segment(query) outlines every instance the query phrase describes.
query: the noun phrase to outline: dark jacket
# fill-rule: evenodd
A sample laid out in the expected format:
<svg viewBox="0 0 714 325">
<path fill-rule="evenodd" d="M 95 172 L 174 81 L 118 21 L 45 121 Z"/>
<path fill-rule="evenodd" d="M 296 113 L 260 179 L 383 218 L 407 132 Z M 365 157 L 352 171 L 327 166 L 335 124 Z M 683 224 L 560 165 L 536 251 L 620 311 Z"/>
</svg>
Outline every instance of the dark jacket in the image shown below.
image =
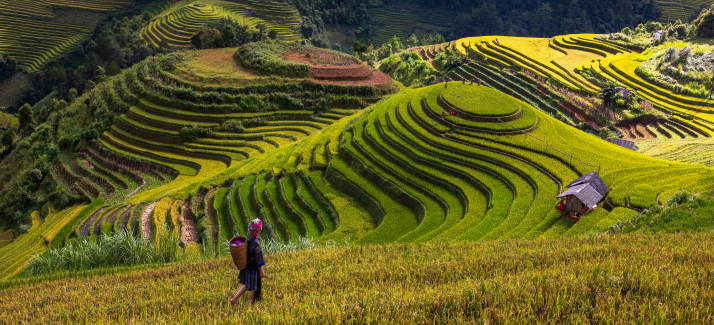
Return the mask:
<svg viewBox="0 0 714 325">
<path fill-rule="evenodd" d="M 249 241 L 248 250 L 248 263 L 246 267 L 248 269 L 255 270 L 259 270 L 265 263 L 261 246 L 260 241 L 257 237 Z"/>
</svg>

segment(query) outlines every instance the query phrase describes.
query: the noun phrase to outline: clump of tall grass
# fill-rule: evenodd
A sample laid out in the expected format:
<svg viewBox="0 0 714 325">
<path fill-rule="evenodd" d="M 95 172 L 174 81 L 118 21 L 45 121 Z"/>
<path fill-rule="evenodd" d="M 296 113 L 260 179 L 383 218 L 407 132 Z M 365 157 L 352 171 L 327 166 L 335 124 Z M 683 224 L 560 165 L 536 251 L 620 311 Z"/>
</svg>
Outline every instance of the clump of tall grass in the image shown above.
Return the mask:
<svg viewBox="0 0 714 325">
<path fill-rule="evenodd" d="M 53 248 L 41 254 L 37 254 L 28 262 L 25 273 L 30 276 L 54 273 L 60 271 L 73 271 L 86 270 L 103 267 L 128 266 L 140 264 L 165 263 L 177 260 L 182 252 L 179 235 L 174 232 L 164 229 L 158 232 L 154 241 L 148 242 L 137 236 L 133 236 L 130 232 L 124 231 L 102 236 L 95 240 L 87 239 L 72 243 L 60 248 Z"/>
<path fill-rule="evenodd" d="M 287 243 L 286 243 L 273 239 L 269 239 L 262 243 L 261 247 L 264 253 L 268 254 L 299 251 L 323 248 L 332 248 L 336 247 L 349 246 L 350 242 L 350 238 L 346 238 L 341 241 L 328 240 L 324 242 L 315 241 L 312 237 L 306 237 L 300 236 L 296 239 Z"/>
<path fill-rule="evenodd" d="M 328 248 L 345 247 L 350 245 L 350 238 L 345 238 L 340 241 L 333 240 L 329 240 L 322 242 L 314 240 L 314 238 L 300 236 L 295 239 L 286 243 L 277 239 L 270 237 L 261 241 L 261 248 L 264 254 L 270 254 L 318 249 L 323 248 Z M 221 252 L 221 256 L 230 256 L 229 245 L 227 240 L 220 246 Z"/>
</svg>

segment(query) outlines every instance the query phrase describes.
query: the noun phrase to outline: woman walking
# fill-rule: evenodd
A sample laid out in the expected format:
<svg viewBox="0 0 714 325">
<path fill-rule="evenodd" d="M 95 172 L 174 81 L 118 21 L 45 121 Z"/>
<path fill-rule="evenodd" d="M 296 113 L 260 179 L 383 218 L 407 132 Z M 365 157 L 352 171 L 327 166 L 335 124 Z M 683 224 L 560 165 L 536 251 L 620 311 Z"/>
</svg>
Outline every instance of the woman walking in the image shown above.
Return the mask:
<svg viewBox="0 0 714 325">
<path fill-rule="evenodd" d="M 262 221 L 257 218 L 251 221 L 248 227 L 248 263 L 245 269 L 241 270 L 239 274 L 239 282 L 244 285 L 230 301 L 231 309 L 235 311 L 235 302 L 247 291 L 251 291 L 251 305 L 255 305 L 255 301 L 260 301 L 262 297 L 262 279 L 265 275 L 263 268 L 265 264 L 259 238 L 258 237 L 262 230 Z"/>
</svg>

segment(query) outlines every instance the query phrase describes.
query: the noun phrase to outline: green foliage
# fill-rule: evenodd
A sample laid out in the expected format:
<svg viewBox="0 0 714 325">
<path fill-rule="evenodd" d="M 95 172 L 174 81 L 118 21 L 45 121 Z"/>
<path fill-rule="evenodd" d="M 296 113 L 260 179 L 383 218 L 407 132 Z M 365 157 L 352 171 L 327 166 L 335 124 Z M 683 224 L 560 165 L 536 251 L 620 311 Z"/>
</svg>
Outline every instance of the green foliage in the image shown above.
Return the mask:
<svg viewBox="0 0 714 325">
<path fill-rule="evenodd" d="M 179 256 L 179 235 L 170 231 L 164 226 L 164 231 L 159 233 L 159 237 L 149 243 L 139 236 L 133 236 L 129 231 L 122 231 L 114 234 L 110 232 L 100 236 L 98 240 L 84 239 L 72 242 L 61 248 L 53 248 L 41 254 L 34 256 L 29 262 L 25 273 L 30 276 L 54 273 L 61 271 L 84 271 L 102 267 L 130 266 L 138 264 L 167 263 L 176 260 Z"/>
<path fill-rule="evenodd" d="M 180 138 L 182 143 L 196 142 L 199 138 L 204 137 L 212 137 L 214 132 L 207 128 L 196 126 L 191 127 L 184 127 L 179 131 Z"/>
<path fill-rule="evenodd" d="M 704 38 L 714 38 L 714 11 L 707 11 L 698 17 L 693 23 L 696 27 L 696 36 Z"/>
<path fill-rule="evenodd" d="M 16 135 L 14 130 L 15 129 L 11 128 L 3 132 L 2 137 L 2 145 L 7 148 L 6 149 L 11 147 L 15 140 Z"/>
<path fill-rule="evenodd" d="M 215 130 L 224 132 L 241 133 L 245 132 L 245 127 L 243 126 L 243 122 L 240 120 L 228 120 L 222 124 Z"/>
<path fill-rule="evenodd" d="M 306 64 L 284 61 L 283 56 L 292 52 L 300 52 L 304 48 L 296 43 L 292 43 L 275 40 L 269 40 L 260 42 L 246 44 L 239 47 L 233 56 L 234 60 L 250 71 L 265 75 L 274 75 L 283 77 L 300 78 L 307 78 L 310 74 L 310 66 Z"/>
<path fill-rule="evenodd" d="M 29 104 L 24 104 L 19 110 L 17 116 L 19 120 L 19 128 L 23 134 L 31 134 L 36 125 L 36 122 L 34 118 L 34 112 L 32 108 Z"/>
<path fill-rule="evenodd" d="M 456 68 L 460 66 L 469 62 L 468 56 L 467 56 L 459 51 L 440 51 L 434 58 L 434 62 L 440 69 L 448 71 Z"/>
<path fill-rule="evenodd" d="M 714 199 L 703 195 L 693 196 L 689 195 L 684 192 L 679 192 L 679 194 L 672 198 L 672 203 L 664 206 L 655 206 L 646 210 L 641 214 L 629 220 L 621 222 L 611 227 L 609 231 L 613 233 L 647 232 L 687 232 L 704 231 L 711 232 L 714 228 Z"/>
<path fill-rule="evenodd" d="M 391 77 L 408 87 L 418 87 L 433 84 L 434 80 L 439 74 L 428 62 L 421 59 L 416 51 L 410 52 L 405 50 L 401 55 L 393 54 L 389 57 L 381 62 L 379 69 L 382 72 L 386 73 Z"/>
<path fill-rule="evenodd" d="M 694 196 L 690 194 L 685 190 L 681 190 L 672 195 L 671 197 L 667 198 L 667 205 L 672 206 L 679 206 L 691 200 Z"/>
<path fill-rule="evenodd" d="M 369 46 L 360 42 L 359 40 L 356 40 L 353 47 L 353 51 L 356 53 L 363 53 L 368 51 Z"/>
</svg>

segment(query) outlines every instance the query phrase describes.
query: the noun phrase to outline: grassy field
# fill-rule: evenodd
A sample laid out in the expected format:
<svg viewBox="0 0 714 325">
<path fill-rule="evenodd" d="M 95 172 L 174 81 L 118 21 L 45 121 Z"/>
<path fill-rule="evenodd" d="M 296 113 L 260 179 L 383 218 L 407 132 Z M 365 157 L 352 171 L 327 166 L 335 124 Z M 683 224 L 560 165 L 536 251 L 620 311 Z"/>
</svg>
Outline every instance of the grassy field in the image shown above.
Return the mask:
<svg viewBox="0 0 714 325">
<path fill-rule="evenodd" d="M 83 277 L 80 273 L 71 278 L 51 280 L 3 290 L 0 311 L 3 321 L 10 323 L 197 323 L 227 324 L 276 323 L 308 324 L 321 323 L 379 323 L 402 324 L 427 323 L 487 323 L 491 324 L 560 323 L 590 323 L 705 324 L 713 322 L 710 300 L 714 298 L 711 264 L 714 239 L 710 233 L 694 234 L 636 234 L 554 239 L 491 241 L 487 242 L 431 243 L 356 246 L 266 255 L 263 301 L 258 303 L 259 309 L 248 307 L 248 300 L 241 299 L 237 313 L 229 313 L 228 299 L 239 287 L 236 270 L 229 259 L 174 265 L 161 268 L 136 269 L 112 275 Z M 424 258 L 437 254 L 439 258 Z"/>
<path fill-rule="evenodd" d="M 192 60 L 180 64 L 177 68 L 178 72 L 174 76 L 181 80 L 198 83 L 209 86 L 241 87 L 255 84 L 260 82 L 256 75 L 245 70 L 236 63 L 232 56 L 235 51 L 233 47 L 223 49 L 214 49 L 191 52 L 194 56 Z"/>
</svg>

